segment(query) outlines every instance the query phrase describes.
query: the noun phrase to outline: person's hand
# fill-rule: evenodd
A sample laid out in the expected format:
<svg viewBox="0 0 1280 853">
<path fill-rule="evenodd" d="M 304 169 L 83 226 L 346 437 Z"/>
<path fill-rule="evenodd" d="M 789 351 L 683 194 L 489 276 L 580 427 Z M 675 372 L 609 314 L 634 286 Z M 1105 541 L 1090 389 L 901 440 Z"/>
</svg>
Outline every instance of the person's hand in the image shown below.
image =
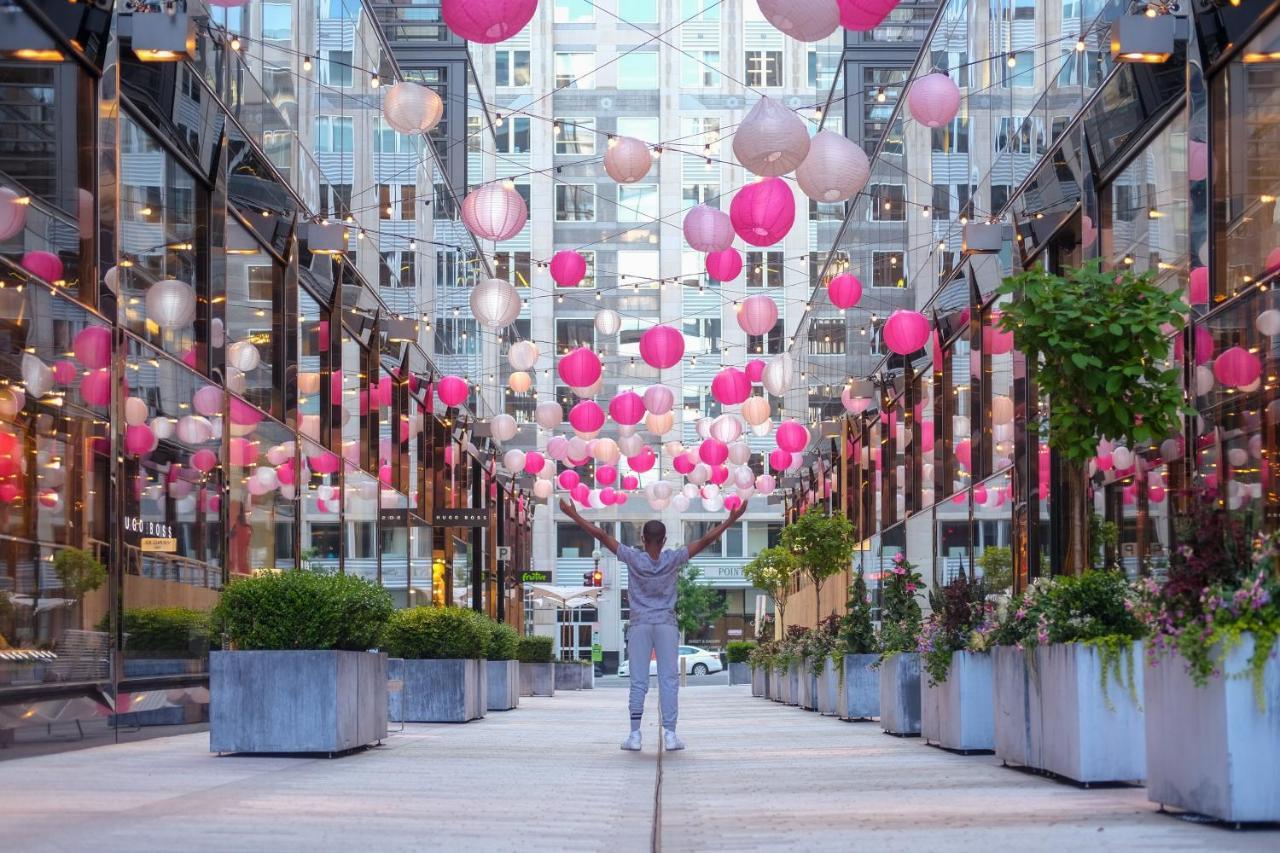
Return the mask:
<svg viewBox="0 0 1280 853">
<path fill-rule="evenodd" d="M 730 514 L 729 519 L 731 523 L 740 519 L 745 513 L 748 507 L 747 501 L 743 500 Z"/>
<path fill-rule="evenodd" d="M 572 518 L 576 516 L 576 511 L 571 501 L 563 498 L 559 502 L 560 509 L 567 515 Z"/>
</svg>

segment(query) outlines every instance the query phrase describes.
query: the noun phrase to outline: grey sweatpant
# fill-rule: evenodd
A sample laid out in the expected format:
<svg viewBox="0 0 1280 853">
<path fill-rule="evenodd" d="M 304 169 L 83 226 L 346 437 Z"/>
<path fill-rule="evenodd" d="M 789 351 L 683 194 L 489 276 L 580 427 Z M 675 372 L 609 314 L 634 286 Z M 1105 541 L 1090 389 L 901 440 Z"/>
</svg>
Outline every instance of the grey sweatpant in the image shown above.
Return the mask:
<svg viewBox="0 0 1280 853">
<path fill-rule="evenodd" d="M 662 721 L 663 728 L 674 731 L 677 723 L 678 701 L 678 659 L 679 629 L 674 625 L 631 624 L 628 633 L 628 656 L 630 672 L 630 687 L 629 706 L 632 729 L 637 729 L 642 716 L 649 683 L 649 665 L 651 657 L 655 653 Z"/>
</svg>

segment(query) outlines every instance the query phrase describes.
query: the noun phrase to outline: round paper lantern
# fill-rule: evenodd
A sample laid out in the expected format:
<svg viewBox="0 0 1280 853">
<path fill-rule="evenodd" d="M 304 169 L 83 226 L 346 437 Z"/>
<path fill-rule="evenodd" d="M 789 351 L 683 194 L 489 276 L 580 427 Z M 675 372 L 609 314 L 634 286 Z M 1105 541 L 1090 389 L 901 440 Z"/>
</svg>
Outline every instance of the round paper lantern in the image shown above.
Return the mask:
<svg viewBox="0 0 1280 853">
<path fill-rule="evenodd" d="M 774 476 L 766 473 L 757 477 L 755 481 L 755 488 L 758 493 L 764 496 L 769 495 L 776 487 L 776 481 Z"/>
<path fill-rule="evenodd" d="M 744 372 L 732 367 L 728 367 L 717 373 L 711 384 L 711 392 L 714 398 L 723 405 L 730 406 L 742 403 L 751 395 L 751 383 Z"/>
<path fill-rule="evenodd" d="M 1257 356 L 1242 347 L 1234 346 L 1222 352 L 1215 361 L 1213 367 L 1214 376 L 1223 384 L 1239 388 L 1249 385 L 1259 378 L 1261 371 L 1261 363 Z"/>
<path fill-rule="evenodd" d="M 587 265 L 585 257 L 576 251 L 568 250 L 562 250 L 554 254 L 549 265 L 550 276 L 557 285 L 567 287 L 575 287 L 579 285 L 586 275 Z"/>
<path fill-rule="evenodd" d="M 891 351 L 900 355 L 908 355 L 921 349 L 927 343 L 930 327 L 928 319 L 918 311 L 900 309 L 893 312 L 883 327 L 882 333 L 884 341 Z"/>
<path fill-rule="evenodd" d="M 742 424 L 738 417 L 731 414 L 725 414 L 714 419 L 709 431 L 711 438 L 727 445 L 737 441 L 742 434 Z M 734 464 L 743 464 L 739 462 Z"/>
<path fill-rule="evenodd" d="M 641 452 L 645 444 L 644 439 L 639 435 L 634 433 L 630 435 L 621 436 L 618 441 L 622 454 L 628 456 L 633 456 Z"/>
<path fill-rule="evenodd" d="M 606 173 L 617 182 L 623 184 L 635 183 L 647 175 L 652 165 L 652 157 L 649 147 L 642 141 L 636 138 L 623 136 L 610 139 L 604 157 L 604 165 Z"/>
<path fill-rule="evenodd" d="M 155 449 L 156 439 L 150 427 L 143 424 L 126 426 L 124 440 L 126 451 L 133 455 L 142 455 L 150 452 Z"/>
<path fill-rule="evenodd" d="M 530 341 L 522 340 L 512 344 L 508 352 L 508 362 L 515 371 L 532 371 L 536 366 L 540 354 L 537 345 Z"/>
<path fill-rule="evenodd" d="M 710 432 L 710 428 L 714 419 L 708 416 L 704 416 L 697 419 L 695 426 L 696 433 L 701 439 L 705 440 L 711 437 Z"/>
<path fill-rule="evenodd" d="M 458 36 L 468 41 L 491 44 L 507 40 L 522 30 L 530 21 L 537 9 L 537 0 L 440 0 L 441 15 L 447 27 Z"/>
<path fill-rule="evenodd" d="M 617 480 L 617 469 L 610 465 L 600 465 L 595 472 L 595 479 L 597 484 L 603 486 L 610 486 Z"/>
<path fill-rule="evenodd" d="M 735 157 L 748 171 L 763 177 L 781 176 L 795 170 L 804 160 L 810 149 L 810 138 L 806 124 L 797 114 L 768 96 L 764 96 L 752 108 L 734 133 L 732 146 Z"/>
<path fill-rule="evenodd" d="M 261 353 L 256 345 L 248 341 L 236 341 L 227 348 L 227 363 L 243 373 L 249 373 L 256 369 L 261 363 Z"/>
<path fill-rule="evenodd" d="M 855 392 L 858 390 L 851 386 L 847 386 L 842 390 L 841 399 L 846 411 L 852 414 L 859 414 L 867 410 L 873 404 L 873 399 L 869 396 L 860 396 Z"/>
<path fill-rule="evenodd" d="M 686 241 L 690 247 L 699 252 L 712 253 L 720 252 L 729 248 L 734 238 L 734 228 L 729 215 L 718 209 L 705 204 L 699 204 L 689 209 L 683 220 L 683 231 Z"/>
<path fill-rule="evenodd" d="M 176 426 L 176 434 L 179 440 L 186 444 L 201 444 L 213 439 L 215 430 L 209 420 L 202 416 L 194 415 L 187 415 L 179 419 Z"/>
<path fill-rule="evenodd" d="M 742 404 L 741 411 L 742 416 L 747 423 L 753 427 L 769 420 L 771 416 L 771 406 L 764 397 L 754 396 L 748 399 Z"/>
<path fill-rule="evenodd" d="M 674 403 L 674 395 L 670 389 L 662 385 L 654 385 L 646 389 L 643 399 L 646 410 L 650 413 L 656 415 L 664 415 L 670 412 Z"/>
<path fill-rule="evenodd" d="M 444 105 L 439 95 L 431 89 L 413 82 L 402 81 L 394 83 L 387 91 L 383 103 L 383 115 L 388 125 L 399 133 L 408 135 L 428 132 L 438 125 L 443 115 Z"/>
<path fill-rule="evenodd" d="M 0 187 L 0 240 L 7 240 L 18 234 L 25 227 L 28 205 L 23 203 L 19 203 L 20 195 L 9 187 Z"/>
<path fill-rule="evenodd" d="M 580 477 L 578 473 L 572 470 L 567 470 L 560 473 L 557 480 L 561 488 L 572 491 L 580 482 Z"/>
<path fill-rule="evenodd" d="M 229 415 L 232 425 L 250 427 L 255 426 L 262 421 L 263 415 L 253 406 L 235 397 L 231 397 L 229 401 Z"/>
<path fill-rule="evenodd" d="M 585 400 L 578 403 L 570 410 L 569 421 L 572 427 L 580 433 L 595 433 L 601 429 L 605 420 L 605 416 L 599 405 L 589 400 Z"/>
<path fill-rule="evenodd" d="M 533 485 L 533 493 L 536 498 L 543 500 L 549 499 L 554 494 L 554 486 L 551 481 L 539 479 Z"/>
<path fill-rule="evenodd" d="M 150 425 L 153 431 L 159 440 L 166 440 L 174 437 L 176 426 L 176 422 L 168 417 L 158 416 L 151 420 Z"/>
<path fill-rule="evenodd" d="M 545 401 L 538 404 L 535 410 L 535 420 L 542 428 L 550 430 L 559 426 L 563 420 L 563 408 L 558 402 L 550 401 Z"/>
<path fill-rule="evenodd" d="M 651 448 L 645 446 L 640 453 L 628 458 L 628 463 L 631 469 L 638 473 L 644 473 L 652 469 L 656 462 L 656 456 Z"/>
<path fill-rule="evenodd" d="M 841 25 L 847 29 L 855 31 L 868 31 L 876 28 L 898 4 L 899 0 L 836 0 L 839 8 Z"/>
<path fill-rule="evenodd" d="M 817 42 L 830 36 L 840 25 L 840 12 L 835 0 L 758 0 L 758 5 L 763 16 L 781 32 L 799 41 L 806 42 Z"/>
<path fill-rule="evenodd" d="M 771 246 L 785 237 L 792 227 L 795 217 L 795 205 L 793 193 L 785 181 L 775 177 L 770 177 L 747 185 L 737 192 L 730 205 L 730 215 L 735 231 L 745 242 L 758 247 Z"/>
<path fill-rule="evenodd" d="M 789 420 L 779 424 L 776 437 L 777 444 L 779 448 L 790 453 L 801 453 L 808 445 L 810 438 L 807 428 L 797 421 Z"/>
<path fill-rule="evenodd" d="M 1209 277 L 1208 267 L 1200 266 L 1194 268 L 1190 271 L 1188 283 L 1188 301 L 1193 306 L 1204 305 L 1208 304 L 1210 296 Z"/>
<path fill-rule="evenodd" d="M 129 396 L 125 402 L 125 420 L 128 425 L 139 425 L 145 423 L 149 414 L 147 403 L 141 398 L 134 396 Z"/>
<path fill-rule="evenodd" d="M 701 486 L 705 484 L 710 480 L 711 474 L 711 467 L 705 463 L 697 462 L 687 476 L 689 483 L 697 486 Z"/>
<path fill-rule="evenodd" d="M 518 394 L 523 394 L 530 390 L 533 384 L 533 378 L 529 373 L 522 371 L 515 371 L 508 377 L 508 385 L 512 392 Z"/>
<path fill-rule="evenodd" d="M 506 452 L 503 457 L 503 466 L 509 471 L 515 473 L 522 471 L 525 464 L 525 453 L 518 449 L 511 449 Z"/>
<path fill-rule="evenodd" d="M 169 279 L 156 282 L 148 288 L 145 298 L 145 303 L 148 319 L 156 323 L 161 329 L 170 330 L 184 329 L 194 321 L 196 313 L 196 295 L 190 285 L 180 281 Z"/>
<path fill-rule="evenodd" d="M 682 334 L 671 326 L 659 325 L 650 328 L 642 334 L 639 343 L 641 357 L 649 366 L 659 369 L 666 369 L 675 366 L 683 357 L 685 345 Z"/>
<path fill-rule="evenodd" d="M 515 287 L 508 281 L 497 278 L 490 278 L 478 283 L 472 290 L 469 301 L 473 314 L 481 325 L 493 329 L 499 329 L 510 325 L 519 315 L 522 305 L 521 299 Z"/>
<path fill-rule="evenodd" d="M 958 86 L 947 74 L 934 72 L 923 76 L 913 81 L 908 90 L 907 104 L 913 118 L 919 123 L 930 128 L 937 128 L 945 126 L 954 120 L 958 112 L 961 100 L 961 96 Z"/>
<path fill-rule="evenodd" d="M 210 417 L 220 414 L 223 406 L 223 390 L 213 385 L 205 385 L 196 391 L 193 397 L 193 406 L 198 414 Z"/>
<path fill-rule="evenodd" d="M 55 382 L 60 385 L 69 385 L 74 382 L 77 372 L 75 364 L 69 360 L 65 359 L 61 359 L 52 364 L 52 371 Z"/>
<path fill-rule="evenodd" d="M 217 456 L 211 449 L 202 449 L 197 451 L 191 456 L 190 463 L 193 468 L 203 473 L 207 473 L 217 466 L 218 462 Z"/>
<path fill-rule="evenodd" d="M 674 414 L 669 411 L 663 414 L 657 414 L 649 413 L 645 419 L 646 428 L 653 434 L 657 436 L 663 435 L 670 431 L 674 424 Z"/>
<path fill-rule="evenodd" d="M 106 367 L 110 364 L 111 352 L 111 333 L 108 328 L 97 326 L 88 326 L 77 333 L 73 341 L 73 351 L 76 357 L 85 368 L 92 370 Z"/>
<path fill-rule="evenodd" d="M 994 395 L 992 399 L 992 418 L 993 424 L 998 425 L 1008 424 L 1012 423 L 1015 413 L 1014 404 L 1011 398 L 1005 395 Z"/>
<path fill-rule="evenodd" d="M 761 382 L 766 365 L 763 360 L 757 359 L 753 359 L 746 364 L 745 368 L 745 372 L 749 379 L 754 383 Z"/>
<path fill-rule="evenodd" d="M 466 195 L 461 206 L 461 216 L 463 223 L 471 233 L 481 238 L 497 241 L 506 240 L 516 235 L 524 226 L 528 217 L 527 206 L 515 187 L 504 182 L 495 182 L 478 187 Z"/>
<path fill-rule="evenodd" d="M 1268 309 L 1260 313 L 1255 320 L 1255 326 L 1259 333 L 1266 336 L 1271 336 L 1280 335 L 1280 310 L 1272 309 Z"/>
<path fill-rule="evenodd" d="M 792 457 L 791 453 L 780 448 L 777 448 L 769 453 L 769 463 L 772 469 L 778 471 L 785 471 L 792 463 Z"/>
<path fill-rule="evenodd" d="M 446 407 L 456 407 L 465 402 L 469 394 L 469 387 L 467 382 L 460 377 L 453 375 L 445 375 L 436 384 L 437 396 Z"/>
<path fill-rule="evenodd" d="M 1280 268 L 1280 247 L 1272 249 L 1267 255 L 1265 261 L 1265 272 L 1269 274 Z"/>
<path fill-rule="evenodd" d="M 500 443 L 508 442 L 517 435 L 518 425 L 512 415 L 501 413 L 492 418 L 490 425 L 491 436 Z"/>
<path fill-rule="evenodd" d="M 591 492 L 588 486 L 584 483 L 580 483 L 570 489 L 570 493 L 574 500 L 585 506 L 589 506 L 591 502 Z"/>
<path fill-rule="evenodd" d="M 560 377 L 565 384 L 573 388 L 588 388 L 601 378 L 602 370 L 601 362 L 596 354 L 586 347 L 579 347 L 562 357 L 558 364 L 558 372 Z"/>
<path fill-rule="evenodd" d="M 711 466 L 716 466 L 721 465 L 728 459 L 728 447 L 723 443 L 714 439 L 709 439 L 700 444 L 698 453 L 701 461 Z"/>
<path fill-rule="evenodd" d="M 632 491 L 639 487 L 639 478 L 633 475 L 627 475 L 622 478 L 622 486 L 624 489 Z"/>
<path fill-rule="evenodd" d="M 590 453 L 588 442 L 581 438 L 576 436 L 569 439 L 566 454 L 567 458 L 570 463 L 576 465 L 583 464 L 589 459 Z"/>
<path fill-rule="evenodd" d="M 36 399 L 41 398 L 52 390 L 55 384 L 55 372 L 39 358 L 33 354 L 24 352 L 22 356 L 20 370 L 26 391 L 29 396 Z"/>
<path fill-rule="evenodd" d="M 740 253 L 735 249 L 731 247 L 723 250 L 709 253 L 706 257 L 705 265 L 708 275 L 713 279 L 722 283 L 733 281 L 741 274 L 743 267 L 743 259 Z"/>
<path fill-rule="evenodd" d="M 686 496 L 682 494 L 678 494 L 672 497 L 670 504 L 673 509 L 678 513 L 682 513 L 687 512 L 690 506 L 690 499 Z"/>
<path fill-rule="evenodd" d="M 847 273 L 843 273 L 832 278 L 828 283 L 827 288 L 828 296 L 833 306 L 842 309 L 847 309 L 856 306 L 862 297 L 862 285 L 856 277 Z"/>
<path fill-rule="evenodd" d="M 64 272 L 63 264 L 58 256 L 50 252 L 37 250 L 25 252 L 21 260 L 21 266 L 28 271 L 50 283 L 62 280 Z"/>
<path fill-rule="evenodd" d="M 638 424 L 645 414 L 645 407 L 643 399 L 633 391 L 625 391 L 614 398 L 609 405 L 609 414 L 615 422 L 625 425 L 631 425 Z"/>
<path fill-rule="evenodd" d="M 850 199 L 863 189 L 868 181 L 870 170 L 869 159 L 861 147 L 841 134 L 828 130 L 822 130 L 812 140 L 808 154 L 796 170 L 796 180 L 802 191 L 810 198 L 818 202 L 835 203 Z"/>
<path fill-rule="evenodd" d="M 596 313 L 594 320 L 594 327 L 599 334 L 606 337 L 611 337 L 617 334 L 622 324 L 620 315 L 615 311 L 611 309 L 602 309 Z"/>
<path fill-rule="evenodd" d="M 769 333 L 773 328 L 778 318 L 778 308 L 772 297 L 764 294 L 757 294 L 748 297 L 742 302 L 737 311 L 737 320 L 741 329 L 749 335 L 763 336 Z"/>
<path fill-rule="evenodd" d="M 794 380 L 794 374 L 791 357 L 785 352 L 775 356 L 767 363 L 762 378 L 762 383 L 767 391 L 774 396 L 781 397 L 789 390 Z"/>
</svg>

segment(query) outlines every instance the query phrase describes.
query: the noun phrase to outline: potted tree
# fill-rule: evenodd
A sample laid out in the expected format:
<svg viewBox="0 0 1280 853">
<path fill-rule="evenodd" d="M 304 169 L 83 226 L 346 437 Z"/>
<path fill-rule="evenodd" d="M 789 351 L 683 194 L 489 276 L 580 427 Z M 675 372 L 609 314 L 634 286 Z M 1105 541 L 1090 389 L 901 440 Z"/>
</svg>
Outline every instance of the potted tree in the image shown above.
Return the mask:
<svg viewBox="0 0 1280 853">
<path fill-rule="evenodd" d="M 264 573 L 234 581 L 225 588 L 213 615 L 215 625 L 233 650 L 210 653 L 210 750 L 219 753 L 311 753 L 340 754 L 383 739 L 387 732 L 387 655 L 367 651 L 375 647 L 393 608 L 387 591 L 357 576 L 294 571 Z"/>
<path fill-rule="evenodd" d="M 984 648 L 971 645 L 972 635 L 985 627 L 992 613 L 986 599 L 984 585 L 961 574 L 938 593 L 931 593 L 931 612 L 921 629 L 918 645 L 925 676 L 922 682 L 921 711 L 921 736 L 944 748 L 964 752 L 986 751 L 994 748 L 993 674 L 991 658 Z"/>
<path fill-rule="evenodd" d="M 770 689 L 772 681 L 770 677 L 773 665 L 773 657 L 776 652 L 775 641 L 771 639 L 759 640 L 754 648 L 750 651 L 748 660 L 751 671 L 752 696 L 766 698 L 770 698 Z"/>
<path fill-rule="evenodd" d="M 880 641 L 879 679 L 881 727 L 885 732 L 900 736 L 920 735 L 921 692 L 920 681 L 920 658 L 917 648 L 917 639 L 921 628 L 922 614 L 917 594 L 923 582 L 914 565 L 907 561 L 904 554 L 900 552 L 894 556 L 891 568 L 882 582 L 882 599 Z"/>
<path fill-rule="evenodd" d="M 540 635 L 528 635 L 519 637 L 516 654 L 519 662 L 520 695 L 525 697 L 542 696 L 553 697 L 555 690 L 555 680 L 553 650 L 553 637 Z"/>
<path fill-rule="evenodd" d="M 754 586 L 768 594 L 773 601 L 777 620 L 771 620 L 777 632 L 785 625 L 785 607 L 790 593 L 792 581 L 799 568 L 796 556 L 788 549 L 779 545 L 761 550 L 744 568 L 744 578 Z"/>
<path fill-rule="evenodd" d="M 753 683 L 752 673 L 749 668 L 750 655 L 756 647 L 756 642 L 739 640 L 728 642 L 726 650 L 729 672 L 729 683 L 733 685 L 748 684 Z"/>
<path fill-rule="evenodd" d="M 71 547 L 59 549 L 54 555 L 53 566 L 65 594 L 76 602 L 78 625 L 83 626 L 84 609 L 82 600 L 87 593 L 97 590 L 107 579 L 107 572 L 103 564 L 88 550 Z"/>
<path fill-rule="evenodd" d="M 841 620 L 837 645 L 833 653 L 833 661 L 841 677 L 841 686 L 837 704 L 838 717 L 847 720 L 868 720 L 880 715 L 879 670 L 876 666 L 879 656 L 871 608 L 871 598 L 868 592 L 863 573 L 860 568 L 851 585 L 845 613 Z"/>
<path fill-rule="evenodd" d="M 852 523 L 842 514 L 828 515 L 815 507 L 802 514 L 794 523 L 783 528 L 779 545 L 795 555 L 795 568 L 810 580 L 815 590 L 815 613 L 821 614 L 821 588 L 826 579 L 850 567 L 854 544 Z"/>
<path fill-rule="evenodd" d="M 390 618 L 383 634 L 383 646 L 390 657 L 390 677 L 403 683 L 403 692 L 392 720 L 399 722 L 467 722 L 484 716 L 488 706 L 486 664 L 493 624 L 482 614 L 467 608 L 424 606 L 397 610 Z"/>
<path fill-rule="evenodd" d="M 519 705 L 520 687 L 520 665 L 517 659 L 519 635 L 511 626 L 501 623 L 493 623 L 486 655 L 485 669 L 487 701 L 486 710 L 499 711 L 515 709 Z"/>
</svg>

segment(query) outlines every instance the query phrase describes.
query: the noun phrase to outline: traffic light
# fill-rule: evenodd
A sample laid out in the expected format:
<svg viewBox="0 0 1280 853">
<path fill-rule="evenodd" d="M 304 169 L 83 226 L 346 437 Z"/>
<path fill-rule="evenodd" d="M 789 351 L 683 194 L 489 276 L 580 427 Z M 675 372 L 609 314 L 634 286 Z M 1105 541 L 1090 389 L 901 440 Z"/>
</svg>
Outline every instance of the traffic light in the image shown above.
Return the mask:
<svg viewBox="0 0 1280 853">
<path fill-rule="evenodd" d="M 583 579 L 583 585 L 587 587 L 593 586 L 594 575 L 593 571 L 588 570 L 584 572 Z"/>
<path fill-rule="evenodd" d="M 603 587 L 603 572 L 598 568 L 592 572 L 592 586 L 597 587 Z"/>
</svg>

